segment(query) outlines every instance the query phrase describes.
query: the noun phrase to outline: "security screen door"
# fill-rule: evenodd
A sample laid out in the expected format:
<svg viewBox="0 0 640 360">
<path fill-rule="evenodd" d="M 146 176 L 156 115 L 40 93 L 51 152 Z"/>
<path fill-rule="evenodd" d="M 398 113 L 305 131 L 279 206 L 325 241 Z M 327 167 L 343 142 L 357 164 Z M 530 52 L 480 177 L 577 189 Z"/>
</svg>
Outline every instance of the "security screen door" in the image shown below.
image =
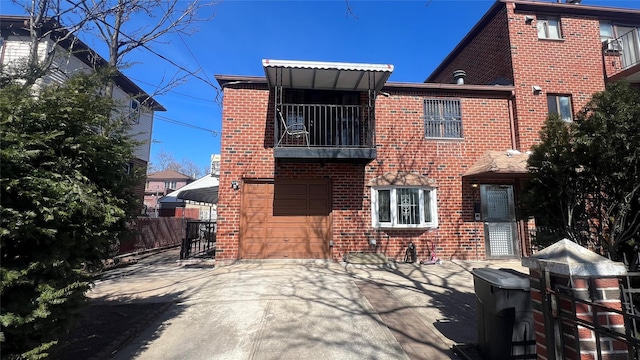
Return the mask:
<svg viewBox="0 0 640 360">
<path fill-rule="evenodd" d="M 481 185 L 482 218 L 484 222 L 485 234 L 485 246 L 487 258 L 503 257 L 516 257 L 518 253 L 518 245 L 516 231 L 515 210 L 513 193 L 513 189 L 511 185 Z"/>
</svg>

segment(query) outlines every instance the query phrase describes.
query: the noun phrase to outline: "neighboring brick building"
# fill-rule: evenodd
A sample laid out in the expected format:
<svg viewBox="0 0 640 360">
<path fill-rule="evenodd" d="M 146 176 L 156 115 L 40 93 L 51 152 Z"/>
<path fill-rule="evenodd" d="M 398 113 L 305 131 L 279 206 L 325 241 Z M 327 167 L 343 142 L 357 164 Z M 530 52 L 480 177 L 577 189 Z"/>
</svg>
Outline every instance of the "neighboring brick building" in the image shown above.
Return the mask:
<svg viewBox="0 0 640 360">
<path fill-rule="evenodd" d="M 452 72 L 463 69 L 467 74 L 465 82 L 471 84 L 503 84 L 515 86 L 516 149 L 527 151 L 538 141 L 538 133 L 551 107 L 555 106 L 568 118 L 583 107 L 590 99 L 593 93 L 604 90 L 606 82 L 622 79 L 636 83 L 640 83 L 640 10 L 590 6 L 578 3 L 533 2 L 528 1 L 497 1 L 476 25 L 428 78 L 425 82 L 446 83 L 452 82 Z"/>
<path fill-rule="evenodd" d="M 608 63 L 625 59 L 624 53 L 610 47 L 632 45 L 631 40 L 617 39 L 618 21 L 640 23 L 640 12 L 569 4 L 498 1 L 425 83 L 386 83 L 394 67 L 386 65 L 263 60 L 266 77 L 216 76 L 224 91 L 220 180 L 223 191 L 219 192 L 217 259 L 226 260 L 242 258 L 320 258 L 341 259 L 350 253 L 376 251 L 401 261 L 410 242 L 417 246 L 419 260 L 428 260 L 433 246 L 441 259 L 517 258 L 530 252 L 528 224 L 515 218 L 515 204 L 526 170 L 527 151 L 537 141 L 538 133 L 550 107 L 569 118 L 588 101 L 592 93 L 603 89 L 606 80 L 623 76 L 630 80 L 638 74 L 625 61 L 626 71 Z M 602 50 L 599 20 L 609 20 L 613 34 Z M 455 84 L 449 84 L 454 72 L 460 75 Z M 538 39 L 538 21 L 541 36 L 561 39 Z"/>
<path fill-rule="evenodd" d="M 176 190 L 177 190 L 194 181 L 192 177 L 173 170 L 165 170 L 163 171 L 155 172 L 147 175 L 144 197 L 144 202 L 146 214 L 153 217 L 157 217 L 159 206 L 158 199 Z"/>
</svg>

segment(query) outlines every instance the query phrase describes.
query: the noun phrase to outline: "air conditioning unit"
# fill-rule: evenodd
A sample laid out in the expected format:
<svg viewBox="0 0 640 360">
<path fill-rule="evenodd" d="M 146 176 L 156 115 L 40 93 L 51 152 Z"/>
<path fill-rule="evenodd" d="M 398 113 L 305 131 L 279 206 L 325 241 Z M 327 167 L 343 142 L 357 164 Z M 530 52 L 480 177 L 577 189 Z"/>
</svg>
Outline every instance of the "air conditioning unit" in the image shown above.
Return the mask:
<svg viewBox="0 0 640 360">
<path fill-rule="evenodd" d="M 607 40 L 603 42 L 603 48 L 605 52 L 610 53 L 617 54 L 621 52 L 622 52 L 622 42 L 618 39 L 607 39 Z"/>
</svg>

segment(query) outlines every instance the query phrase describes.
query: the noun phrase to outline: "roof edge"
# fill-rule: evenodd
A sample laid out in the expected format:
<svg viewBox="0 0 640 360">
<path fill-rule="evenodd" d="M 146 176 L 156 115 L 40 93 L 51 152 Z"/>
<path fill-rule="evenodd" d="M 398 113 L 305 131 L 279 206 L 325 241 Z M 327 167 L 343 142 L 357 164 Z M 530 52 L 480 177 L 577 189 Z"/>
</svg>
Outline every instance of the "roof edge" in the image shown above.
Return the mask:
<svg viewBox="0 0 640 360">
<path fill-rule="evenodd" d="M 455 92 L 465 92 L 469 93 L 478 92 L 502 93 L 505 95 L 511 95 L 515 89 L 515 86 L 505 85 L 478 85 L 464 84 L 428 83 L 391 82 L 386 82 L 382 90 L 396 90 L 400 91 L 415 90 L 433 90 Z M 219 74 L 214 76 L 222 88 L 233 85 L 253 85 L 255 84 L 264 85 L 268 84 L 265 76 L 250 76 L 228 75 Z"/>
<path fill-rule="evenodd" d="M 515 90 L 515 87 L 510 85 L 483 85 L 461 84 L 439 83 L 417 83 L 395 82 L 387 82 L 383 88 L 383 89 L 388 90 L 394 89 L 399 90 L 434 90 L 454 92 L 484 92 L 503 93 L 506 95 L 512 95 Z"/>
<path fill-rule="evenodd" d="M 425 80 L 424 82 L 432 82 L 434 77 L 438 74 L 449 64 L 451 59 L 459 53 L 484 27 L 487 23 L 491 21 L 496 14 L 505 6 L 505 0 L 497 0 L 471 29 L 454 48 L 440 63 Z"/>
<path fill-rule="evenodd" d="M 100 66 L 106 66 L 108 63 L 104 58 L 75 35 L 69 34 L 74 39 L 57 42 L 56 44 L 69 51 L 73 51 L 75 57 L 90 67 L 96 66 L 95 61 Z M 150 95 L 148 94 L 139 86 L 119 70 L 117 70 L 115 82 L 121 89 L 129 94 L 141 96 L 142 103 L 155 111 L 167 111 L 164 107 Z M 13 28 L 17 30 L 29 31 L 23 27 L 13 27 L 15 25 L 25 26 L 30 19 L 28 16 L 20 15 L 0 15 L 0 22 L 2 28 Z M 49 37 L 56 36 L 56 32 L 64 37 L 70 33 L 62 25 L 51 19 L 45 23 L 44 31 L 52 31 Z M 81 56 L 84 51 L 85 56 Z"/>
<path fill-rule="evenodd" d="M 390 64 L 353 63 L 341 62 L 328 62 L 310 61 L 288 60 L 263 59 L 262 62 L 263 67 L 301 68 L 308 69 L 327 69 L 344 70 L 363 71 L 386 72 L 392 73 L 395 67 Z"/>
<path fill-rule="evenodd" d="M 458 55 L 462 50 L 486 25 L 507 3 L 513 3 L 515 7 L 514 11 L 533 11 L 550 12 L 562 14 L 573 14 L 583 16 L 592 16 L 631 21 L 640 21 L 640 10 L 624 8 L 620 8 L 604 6 L 596 6 L 577 4 L 523 0 L 497 0 L 482 17 L 462 39 L 456 46 L 440 63 L 425 80 L 424 82 L 432 82 L 435 77 L 450 63 L 452 58 Z"/>
<path fill-rule="evenodd" d="M 234 75 L 230 75 L 218 74 L 213 76 L 217 81 L 219 85 L 223 88 L 227 86 L 239 84 L 248 84 L 246 85 L 252 84 L 267 85 L 267 81 L 266 76 L 252 76 Z"/>
</svg>

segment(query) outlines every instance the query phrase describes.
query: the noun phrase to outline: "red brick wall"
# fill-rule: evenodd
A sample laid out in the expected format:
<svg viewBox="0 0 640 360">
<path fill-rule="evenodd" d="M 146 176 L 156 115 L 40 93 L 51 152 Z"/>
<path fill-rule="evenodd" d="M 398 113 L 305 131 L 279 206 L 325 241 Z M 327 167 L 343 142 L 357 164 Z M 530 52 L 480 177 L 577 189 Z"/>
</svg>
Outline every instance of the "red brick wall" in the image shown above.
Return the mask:
<svg viewBox="0 0 640 360">
<path fill-rule="evenodd" d="M 588 101 L 593 93 L 604 90 L 604 65 L 611 75 L 619 65 L 618 56 L 608 56 L 603 64 L 602 46 L 600 40 L 598 19 L 579 16 L 562 15 L 561 19 L 562 40 L 550 40 L 538 39 L 536 23 L 537 14 L 530 12 L 514 12 L 514 3 L 505 3 L 505 8 L 498 12 L 494 17 L 436 77 L 436 82 L 450 83 L 454 69 L 463 69 L 467 72 L 466 84 L 489 84 L 499 77 L 511 79 L 516 88 L 515 113 L 517 150 L 526 151 L 539 141 L 539 132 L 548 114 L 547 101 L 547 94 L 568 94 L 572 95 L 574 113 L 579 111 Z M 541 87 L 543 92 L 534 95 L 532 88 L 534 85 Z M 532 22 L 526 24 L 525 19 L 526 15 L 535 17 Z"/>
<path fill-rule="evenodd" d="M 539 131 L 548 114 L 547 101 L 547 94 L 568 94 L 572 95 L 574 113 L 584 107 L 594 93 L 603 90 L 605 85 L 604 80 L 603 64 L 598 19 L 564 15 L 560 19 L 563 40 L 538 39 L 535 19 L 530 25 L 525 23 L 524 17 L 528 15 L 536 17 L 536 13 L 514 12 L 512 3 L 506 3 L 509 13 L 509 30 L 511 41 L 512 57 L 516 97 L 517 139 L 521 150 L 527 150 L 539 141 Z M 539 94 L 533 94 L 532 85 L 540 86 L 543 91 Z"/>
<path fill-rule="evenodd" d="M 216 250 L 216 258 L 221 260 L 238 258 L 240 215 L 240 204 L 242 185 L 238 191 L 231 190 L 231 181 L 240 181 L 244 178 L 273 178 L 275 171 L 275 160 L 273 156 L 274 132 L 273 124 L 274 120 L 273 113 L 268 113 L 270 102 L 269 91 L 262 87 L 240 89 L 229 86 L 224 89 L 222 124 L 220 178 L 220 187 L 218 205 L 218 228 Z"/>
<path fill-rule="evenodd" d="M 595 332 L 570 320 L 577 318 L 585 321 L 592 326 L 598 325 L 618 334 L 625 334 L 625 323 L 623 315 L 619 282 L 617 278 L 600 276 L 584 277 L 569 276 L 550 273 L 549 280 L 545 287 L 550 287 L 551 293 L 544 288 L 545 276 L 542 271 L 535 269 L 530 269 L 531 294 L 537 355 L 537 359 L 548 359 L 550 353 L 555 353 L 555 349 L 547 346 L 557 347 L 563 355 L 563 359 L 587 360 L 600 358 L 605 359 L 629 359 L 629 344 L 612 338 L 601 333 L 597 337 Z M 553 333 L 554 322 L 562 322 L 561 333 L 562 343 L 550 341 L 548 332 Z M 551 301 L 552 297 L 556 301 L 558 313 L 555 317 L 545 301 Z M 559 292 L 556 284 L 564 285 L 569 289 Z M 596 352 L 599 340 L 600 354 Z M 583 301 L 573 301 L 572 297 Z"/>
<path fill-rule="evenodd" d="M 506 80 L 509 84 L 513 84 L 513 72 L 511 66 L 511 61 L 509 43 L 509 35 L 506 9 L 501 9 L 479 34 L 475 36 L 467 46 L 446 66 L 437 75 L 433 82 L 448 83 L 453 83 L 453 71 L 460 69 L 465 71 L 467 75 L 464 83 L 480 85 L 494 84 L 499 80 Z"/>
<path fill-rule="evenodd" d="M 479 193 L 471 188 L 471 180 L 462 181 L 462 175 L 486 150 L 505 150 L 511 148 L 508 99 L 504 98 L 472 97 L 448 93 L 449 97 L 461 99 L 464 131 L 464 140 L 424 140 L 423 109 L 423 98 L 446 95 L 422 92 L 390 91 L 391 97 L 379 97 L 376 104 L 376 135 L 378 147 L 378 158 L 365 165 L 346 163 L 296 163 L 276 162 L 273 156 L 273 131 L 272 101 L 266 88 L 243 89 L 231 86 L 224 91 L 220 181 L 222 190 L 234 180 L 241 182 L 240 190 L 219 191 L 217 259 L 236 259 L 238 255 L 242 179 L 293 178 L 330 178 L 332 183 L 333 248 L 332 258 L 340 259 L 349 252 L 369 250 L 368 239 L 377 238 L 378 250 L 390 257 L 401 260 L 410 240 L 417 244 L 419 259 L 426 259 L 433 242 L 437 243 L 438 257 L 446 259 L 457 258 L 484 259 L 484 241 L 482 225 L 473 221 L 473 201 L 479 201 Z M 372 228 L 369 181 L 388 172 L 415 172 L 434 180 L 437 186 L 439 229 L 419 230 L 377 230 Z"/>
</svg>

